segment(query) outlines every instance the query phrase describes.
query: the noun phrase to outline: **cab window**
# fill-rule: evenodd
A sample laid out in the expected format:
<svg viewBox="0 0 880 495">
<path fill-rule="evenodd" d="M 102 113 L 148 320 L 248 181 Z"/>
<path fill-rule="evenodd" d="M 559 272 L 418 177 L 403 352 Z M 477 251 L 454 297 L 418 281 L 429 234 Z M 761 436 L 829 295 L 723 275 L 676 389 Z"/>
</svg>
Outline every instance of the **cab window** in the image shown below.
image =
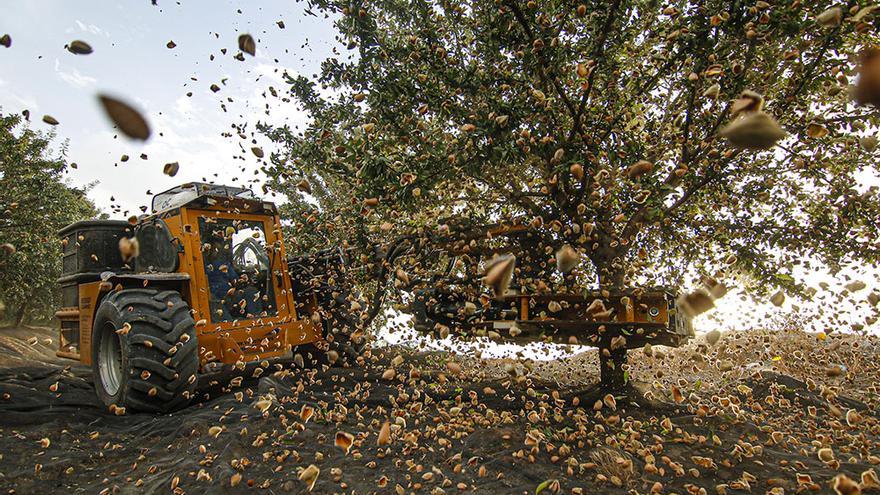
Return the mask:
<svg viewBox="0 0 880 495">
<path fill-rule="evenodd" d="M 211 321 L 216 323 L 278 315 L 271 275 L 274 251 L 267 250 L 263 222 L 201 217 L 199 223 L 201 246 L 205 272 L 208 281 Z"/>
</svg>

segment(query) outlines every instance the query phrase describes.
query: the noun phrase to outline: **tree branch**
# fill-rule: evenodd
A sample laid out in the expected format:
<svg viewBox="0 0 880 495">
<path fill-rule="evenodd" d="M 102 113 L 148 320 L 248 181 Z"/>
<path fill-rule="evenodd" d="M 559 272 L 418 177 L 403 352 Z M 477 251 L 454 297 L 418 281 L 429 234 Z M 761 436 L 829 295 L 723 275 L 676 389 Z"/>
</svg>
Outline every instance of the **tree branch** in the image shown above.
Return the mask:
<svg viewBox="0 0 880 495">
<path fill-rule="evenodd" d="M 572 129 L 568 137 L 567 141 L 572 141 L 579 131 L 581 126 L 581 118 L 587 102 L 592 91 L 594 78 L 599 65 L 604 57 L 605 47 L 605 43 L 614 21 L 617 10 L 620 4 L 620 0 L 615 0 L 611 6 L 607 17 L 602 29 L 599 34 L 599 38 L 593 48 L 593 52 L 590 58 L 594 61 L 591 71 L 588 77 L 587 84 L 582 96 L 575 115 Z"/>
<path fill-rule="evenodd" d="M 555 77 L 548 77 L 545 71 L 548 65 L 543 54 L 539 51 L 536 55 L 539 62 L 538 70 L 539 76 L 545 85 L 549 82 L 566 107 L 574 119 L 577 114 L 577 110 Z M 525 32 L 530 42 L 534 43 L 535 37 L 528 22 L 523 13 L 515 1 L 508 1 L 506 3 Z"/>
</svg>

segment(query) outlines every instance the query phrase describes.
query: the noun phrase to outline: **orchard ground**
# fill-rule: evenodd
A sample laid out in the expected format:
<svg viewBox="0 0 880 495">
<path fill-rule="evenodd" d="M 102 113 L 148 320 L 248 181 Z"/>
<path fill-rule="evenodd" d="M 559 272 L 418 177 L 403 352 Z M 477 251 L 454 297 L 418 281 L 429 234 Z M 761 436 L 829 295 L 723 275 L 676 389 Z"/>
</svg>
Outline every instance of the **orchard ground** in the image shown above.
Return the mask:
<svg viewBox="0 0 880 495">
<path fill-rule="evenodd" d="M 849 334 L 820 338 L 798 330 L 726 333 L 714 347 L 701 337 L 678 349 L 655 348 L 650 356 L 640 350 L 629 353 L 634 389 L 613 399 L 590 386 L 598 380 L 598 361 L 594 350 L 553 362 L 485 359 L 439 352 L 417 353 L 395 346 L 371 349 L 362 366 L 307 369 L 269 367 L 255 379 L 250 369 L 241 384 L 225 392 L 219 384 L 205 383 L 199 401 L 183 411 L 161 416 L 131 412 L 116 416 L 96 402 L 89 368 L 54 358 L 54 330 L 40 328 L 6 330 L 0 336 L 0 487 L 4 493 L 249 493 L 305 493 L 309 486 L 298 475 L 311 464 L 321 469 L 311 493 L 554 493 L 799 493 L 833 493 L 832 480 L 842 474 L 857 482 L 867 470 L 880 471 L 880 423 L 877 416 L 880 339 Z M 338 432 L 354 435 L 349 452 L 335 445 Z M 384 423 L 390 422 L 388 443 L 377 445 Z"/>
</svg>

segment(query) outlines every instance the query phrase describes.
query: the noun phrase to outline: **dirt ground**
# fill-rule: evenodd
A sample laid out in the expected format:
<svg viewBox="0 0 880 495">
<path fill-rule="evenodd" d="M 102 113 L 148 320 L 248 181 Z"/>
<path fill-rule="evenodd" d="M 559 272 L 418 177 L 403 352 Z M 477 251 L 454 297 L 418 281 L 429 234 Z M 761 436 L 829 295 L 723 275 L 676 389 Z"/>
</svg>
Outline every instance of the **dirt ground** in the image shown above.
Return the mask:
<svg viewBox="0 0 880 495">
<path fill-rule="evenodd" d="M 209 383 L 199 402 L 182 411 L 162 416 L 130 412 L 118 417 L 96 402 L 88 369 L 54 358 L 51 329 L 21 329 L 0 331 L 0 490 L 9 493 L 307 493 L 309 486 L 299 473 L 320 470 L 311 493 L 420 493 L 543 494 L 558 493 L 729 493 L 833 493 L 833 480 L 843 474 L 865 493 L 872 492 L 872 472 L 880 472 L 880 423 L 877 416 L 880 343 L 876 337 L 830 336 L 826 339 L 800 332 L 747 332 L 725 335 L 713 346 L 700 337 L 683 348 L 630 352 L 634 390 L 611 398 L 588 386 L 598 378 L 595 351 L 544 364 L 487 359 L 439 353 L 413 354 L 398 348 L 373 349 L 362 366 L 349 368 L 265 370 L 259 378 L 249 378 L 225 393 Z"/>
</svg>

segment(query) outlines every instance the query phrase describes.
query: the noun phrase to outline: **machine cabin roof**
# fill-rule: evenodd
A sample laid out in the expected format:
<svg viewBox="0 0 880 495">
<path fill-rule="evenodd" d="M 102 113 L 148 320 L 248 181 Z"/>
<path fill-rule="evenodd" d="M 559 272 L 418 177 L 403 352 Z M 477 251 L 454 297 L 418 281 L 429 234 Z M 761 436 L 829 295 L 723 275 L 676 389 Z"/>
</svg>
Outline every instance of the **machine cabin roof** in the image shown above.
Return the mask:
<svg viewBox="0 0 880 495">
<path fill-rule="evenodd" d="M 191 207 L 220 210 L 242 213 L 260 213 L 275 214 L 277 210 L 274 203 L 263 201 L 254 195 L 252 190 L 240 187 L 194 182 L 182 184 L 153 196 L 152 205 L 153 215 L 164 216 L 163 213 L 167 213 L 182 207 Z"/>
</svg>

